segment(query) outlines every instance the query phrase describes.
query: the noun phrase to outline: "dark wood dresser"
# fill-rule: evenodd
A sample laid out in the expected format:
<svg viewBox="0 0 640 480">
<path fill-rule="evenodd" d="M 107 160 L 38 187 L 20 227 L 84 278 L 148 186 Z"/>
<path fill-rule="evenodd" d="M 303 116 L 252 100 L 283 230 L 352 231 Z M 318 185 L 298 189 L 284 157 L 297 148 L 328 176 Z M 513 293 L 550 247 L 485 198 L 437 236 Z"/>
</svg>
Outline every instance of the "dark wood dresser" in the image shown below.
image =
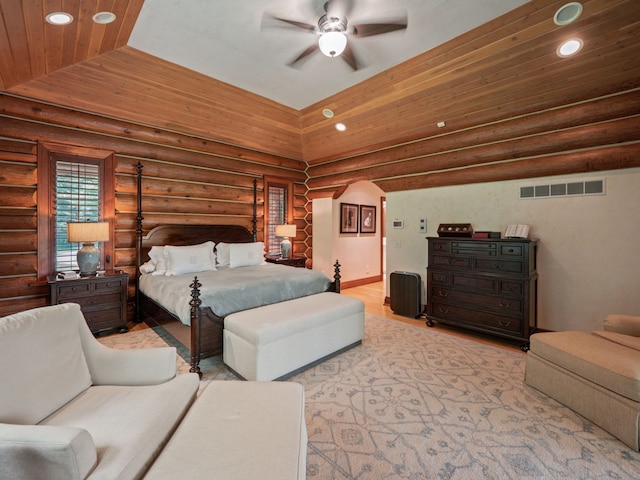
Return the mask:
<svg viewBox="0 0 640 480">
<path fill-rule="evenodd" d="M 121 272 L 107 273 L 96 276 L 68 279 L 48 278 L 52 305 L 71 302 L 80 304 L 83 314 L 92 333 L 97 334 L 113 330 L 127 332 L 127 302 L 128 274 Z"/>
<path fill-rule="evenodd" d="M 524 342 L 521 348 L 528 351 L 529 338 L 537 326 L 537 281 L 536 262 L 537 246 L 536 241 L 520 239 L 485 239 L 428 237 L 427 297 L 427 325 L 433 326 L 435 321 Z"/>
</svg>

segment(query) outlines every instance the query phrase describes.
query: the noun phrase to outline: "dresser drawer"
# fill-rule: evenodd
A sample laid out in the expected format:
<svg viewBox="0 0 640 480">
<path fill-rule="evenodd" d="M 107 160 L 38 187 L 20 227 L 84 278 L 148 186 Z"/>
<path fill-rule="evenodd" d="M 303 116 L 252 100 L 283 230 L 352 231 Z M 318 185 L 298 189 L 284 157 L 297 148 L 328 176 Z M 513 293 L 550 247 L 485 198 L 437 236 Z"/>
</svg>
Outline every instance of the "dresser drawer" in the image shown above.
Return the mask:
<svg viewBox="0 0 640 480">
<path fill-rule="evenodd" d="M 479 309 L 484 311 L 488 311 L 503 315 L 516 316 L 521 316 L 523 311 L 522 302 L 517 298 L 506 298 L 499 296 L 493 296 L 480 293 L 475 293 L 442 287 L 432 286 L 429 291 L 429 299 L 455 305 L 463 305 Z"/>
<path fill-rule="evenodd" d="M 513 261 L 497 259 L 474 258 L 474 263 L 473 267 L 474 271 L 490 273 L 502 274 L 506 273 L 511 274 L 523 275 L 525 272 L 524 263 L 521 261 Z"/>
<path fill-rule="evenodd" d="M 446 322 L 469 328 L 485 330 L 489 329 L 495 332 L 506 332 L 514 334 L 523 334 L 523 322 L 521 318 L 506 317 L 490 313 L 434 301 L 431 306 L 431 316 L 437 320 L 441 319 Z"/>
<path fill-rule="evenodd" d="M 518 257 L 523 258 L 525 253 L 525 245 L 521 244 L 501 244 L 499 250 L 501 256 L 514 257 Z"/>
<path fill-rule="evenodd" d="M 453 241 L 451 244 L 451 253 L 458 255 L 483 256 L 495 257 L 498 253 L 498 245 L 494 242 L 470 241 Z"/>
<path fill-rule="evenodd" d="M 429 266 L 435 267 L 450 268 L 469 270 L 471 267 L 471 257 L 461 257 L 438 255 L 434 255 L 431 260 Z"/>
</svg>

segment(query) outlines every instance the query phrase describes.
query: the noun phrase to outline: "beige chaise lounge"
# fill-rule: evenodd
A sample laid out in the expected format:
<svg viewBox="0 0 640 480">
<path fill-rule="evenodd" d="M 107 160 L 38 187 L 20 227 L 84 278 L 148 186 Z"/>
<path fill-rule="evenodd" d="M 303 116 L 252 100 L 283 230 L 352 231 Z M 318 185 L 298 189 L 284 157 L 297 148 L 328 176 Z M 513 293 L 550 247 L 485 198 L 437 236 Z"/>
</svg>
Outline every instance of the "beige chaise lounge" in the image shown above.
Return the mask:
<svg viewBox="0 0 640 480">
<path fill-rule="evenodd" d="M 637 452 L 640 446 L 639 431 L 640 409 L 640 317 L 624 315 L 608 315 L 604 322 L 603 330 L 590 333 L 574 331 L 537 333 L 530 337 L 530 349 L 527 354 L 525 382 L 580 414 L 618 438 Z"/>
</svg>

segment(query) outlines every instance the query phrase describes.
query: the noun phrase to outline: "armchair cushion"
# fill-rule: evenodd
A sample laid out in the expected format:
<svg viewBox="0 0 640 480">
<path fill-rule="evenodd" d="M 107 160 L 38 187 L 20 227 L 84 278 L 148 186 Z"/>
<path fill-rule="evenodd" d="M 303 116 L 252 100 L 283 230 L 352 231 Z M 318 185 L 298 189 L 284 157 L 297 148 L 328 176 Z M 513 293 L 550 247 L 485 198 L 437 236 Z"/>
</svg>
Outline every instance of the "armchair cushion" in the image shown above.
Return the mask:
<svg viewBox="0 0 640 480">
<path fill-rule="evenodd" d="M 13 479 L 28 478 L 32 479 L 41 478 L 44 474 L 48 480 L 69 480 L 84 479 L 96 465 L 97 461 L 96 447 L 90 434 L 84 429 L 67 426 L 41 426 L 0 424 L 0 478 Z"/>
<path fill-rule="evenodd" d="M 18 424 L 36 424 L 91 386 L 91 378 L 79 336 L 77 316 L 85 323 L 79 306 L 75 304 L 62 304 L 54 307 L 33 309 L 0 319 L 0 360 L 3 367 L 0 371 L 0 422 Z"/>
<path fill-rule="evenodd" d="M 620 314 L 610 314 L 605 319 L 603 325 L 604 330 L 632 336 L 636 337 L 640 337 L 640 316 L 635 316 Z"/>
</svg>

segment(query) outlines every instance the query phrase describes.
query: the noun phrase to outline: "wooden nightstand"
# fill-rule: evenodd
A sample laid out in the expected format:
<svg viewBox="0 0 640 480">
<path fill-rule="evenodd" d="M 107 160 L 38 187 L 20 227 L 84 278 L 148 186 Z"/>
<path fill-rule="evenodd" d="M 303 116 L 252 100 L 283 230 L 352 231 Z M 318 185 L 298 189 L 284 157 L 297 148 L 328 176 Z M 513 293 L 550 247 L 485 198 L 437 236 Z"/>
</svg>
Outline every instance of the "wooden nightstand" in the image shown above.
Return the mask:
<svg viewBox="0 0 640 480">
<path fill-rule="evenodd" d="M 128 331 L 127 322 L 127 302 L 128 274 L 121 272 L 107 272 L 107 273 L 92 277 L 84 277 L 69 279 L 59 279 L 55 277 L 49 277 L 50 292 L 52 305 L 71 302 L 79 304 L 89 327 L 93 334 L 97 334 L 116 329 L 122 333 Z"/>
<path fill-rule="evenodd" d="M 283 259 L 280 255 L 266 255 L 265 258 L 267 262 L 296 267 L 301 268 L 305 268 L 306 260 L 305 256 L 293 256 L 287 259 Z"/>
</svg>

